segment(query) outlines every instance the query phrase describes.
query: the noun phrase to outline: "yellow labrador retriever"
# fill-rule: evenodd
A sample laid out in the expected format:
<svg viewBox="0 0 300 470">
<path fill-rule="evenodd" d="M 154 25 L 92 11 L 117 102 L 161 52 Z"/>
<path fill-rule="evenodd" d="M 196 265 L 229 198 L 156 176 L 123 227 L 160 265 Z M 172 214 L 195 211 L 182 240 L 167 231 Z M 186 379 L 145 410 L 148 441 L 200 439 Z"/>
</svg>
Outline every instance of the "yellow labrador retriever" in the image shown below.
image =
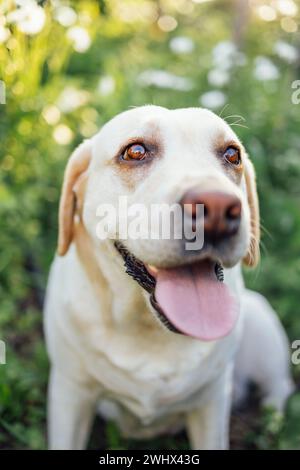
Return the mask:
<svg viewBox="0 0 300 470">
<path fill-rule="evenodd" d="M 148 437 L 167 432 L 174 432 L 186 426 L 191 446 L 196 449 L 223 449 L 228 447 L 228 423 L 232 397 L 232 386 L 235 358 L 239 364 L 235 371 L 237 400 L 243 395 L 244 386 L 250 378 L 261 385 L 265 400 L 281 409 L 292 387 L 289 371 L 287 341 L 281 326 L 267 302 L 258 295 L 245 290 L 241 273 L 241 262 L 253 267 L 259 260 L 259 210 L 253 166 L 240 141 L 226 122 L 208 110 L 196 108 L 170 110 L 156 106 L 145 106 L 121 113 L 105 125 L 98 134 L 78 147 L 69 160 L 65 174 L 59 212 L 59 233 L 58 252 L 51 269 L 45 307 L 45 330 L 51 365 L 48 405 L 49 427 L 49 447 L 55 449 L 80 449 L 85 447 L 94 415 L 98 410 L 104 417 L 115 420 L 125 436 Z M 99 204 L 109 204 L 117 209 L 121 195 L 131 204 L 140 204 L 148 208 L 154 204 L 179 204 L 193 223 L 197 222 L 197 205 L 203 205 L 204 244 L 200 250 L 186 250 L 185 239 L 143 238 L 133 237 L 121 240 L 108 218 L 109 239 L 98 239 Z"/>
</svg>

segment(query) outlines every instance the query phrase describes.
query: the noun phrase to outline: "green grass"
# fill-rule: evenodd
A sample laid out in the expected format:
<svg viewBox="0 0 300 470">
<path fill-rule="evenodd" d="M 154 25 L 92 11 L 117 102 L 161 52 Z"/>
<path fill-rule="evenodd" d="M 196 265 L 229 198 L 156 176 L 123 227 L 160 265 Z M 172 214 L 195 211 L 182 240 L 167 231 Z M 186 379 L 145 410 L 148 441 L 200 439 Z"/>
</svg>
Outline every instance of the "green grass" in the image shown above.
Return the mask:
<svg viewBox="0 0 300 470">
<path fill-rule="evenodd" d="M 83 53 L 74 51 L 67 32 L 69 27 L 60 25 L 49 2 L 42 2 L 47 19 L 40 33 L 30 36 L 25 34 L 14 24 L 9 23 L 10 36 L 0 46 L 0 79 L 6 83 L 6 104 L 0 106 L 0 337 L 7 345 L 7 365 L 0 365 L 0 448 L 45 449 L 45 411 L 48 365 L 42 333 L 42 305 L 48 270 L 55 250 L 57 229 L 57 208 L 64 166 L 71 150 L 83 139 L 91 135 L 115 114 L 131 106 L 153 103 L 173 108 L 199 105 L 199 97 L 208 91 L 219 89 L 226 97 L 227 106 L 222 113 L 224 117 L 236 114 L 244 116 L 246 127 L 234 126 L 235 130 L 244 143 L 257 169 L 263 228 L 262 263 L 256 271 L 246 273 L 247 284 L 267 296 L 285 326 L 291 342 L 300 338 L 299 303 L 300 254 L 300 140 L 299 136 L 300 106 L 291 103 L 291 83 L 300 77 L 299 60 L 289 63 L 273 50 L 278 39 L 299 48 L 299 35 L 286 32 L 280 27 L 282 16 L 279 12 L 275 21 L 263 22 L 253 11 L 238 42 L 245 59 L 243 65 L 231 64 L 228 83 L 218 87 L 209 83 L 208 74 L 213 67 L 213 50 L 221 41 L 236 41 L 236 26 L 241 19 L 233 1 L 217 0 L 191 6 L 191 0 L 180 10 L 176 2 L 160 1 L 161 12 L 175 17 L 179 26 L 172 32 L 163 32 L 157 25 L 157 21 L 148 16 L 151 7 L 155 15 L 157 2 L 139 0 L 131 11 L 128 22 L 124 20 L 124 4 L 130 9 L 131 1 L 104 1 L 80 0 L 71 3 L 77 14 L 76 24 L 84 28 L 91 38 L 91 46 Z M 234 416 L 231 439 L 233 448 L 300 448 L 300 397 L 298 392 L 290 401 L 284 419 L 269 411 L 262 412 L 253 406 Z M 113 423 L 106 424 L 97 419 L 90 446 L 94 448 L 187 448 L 186 435 L 162 438 L 146 443 L 129 442 L 121 438 Z M 193 88 L 188 92 L 151 86 L 142 87 L 137 81 L 139 74 L 148 69 L 161 69 L 192 80 Z M 260 82 L 254 75 L 257 56 L 266 56 L 278 69 L 278 78 Z M 187 54 L 178 54 L 170 49 L 170 40 L 180 35 L 193 40 L 194 49 Z M 99 80 L 108 76 L 113 79 L 115 87 L 109 94 L 99 93 Z M 74 106 L 68 110 L 62 103 L 62 94 L 72 86 L 77 96 L 66 100 Z M 299 384 L 300 368 L 295 366 L 292 373 Z M 85 92 L 78 101 L 78 90 Z M 299 23 L 299 15 L 292 20 Z"/>
</svg>

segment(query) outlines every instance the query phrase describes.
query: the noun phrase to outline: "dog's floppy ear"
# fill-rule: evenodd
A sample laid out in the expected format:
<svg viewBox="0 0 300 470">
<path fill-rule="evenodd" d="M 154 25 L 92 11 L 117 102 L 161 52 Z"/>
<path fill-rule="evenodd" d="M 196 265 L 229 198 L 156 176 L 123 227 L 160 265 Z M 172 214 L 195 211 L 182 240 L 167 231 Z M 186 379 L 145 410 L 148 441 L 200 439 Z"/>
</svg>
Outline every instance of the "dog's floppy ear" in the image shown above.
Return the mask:
<svg viewBox="0 0 300 470">
<path fill-rule="evenodd" d="M 251 267 L 255 267 L 259 261 L 260 255 L 260 251 L 259 247 L 260 241 L 260 226 L 259 205 L 257 192 L 256 185 L 256 180 L 255 171 L 252 163 L 248 157 L 246 157 L 244 163 L 245 174 L 245 178 L 247 194 L 248 202 L 250 210 L 251 224 L 251 239 L 249 248 L 247 253 L 243 260 L 244 264 Z"/>
<path fill-rule="evenodd" d="M 62 256 L 67 252 L 73 237 L 73 228 L 74 216 L 76 201 L 74 187 L 78 179 L 87 169 L 89 165 L 91 157 L 91 141 L 87 140 L 77 147 L 70 157 L 65 171 L 59 207 L 59 223 L 58 246 L 57 250 L 59 255 Z"/>
</svg>

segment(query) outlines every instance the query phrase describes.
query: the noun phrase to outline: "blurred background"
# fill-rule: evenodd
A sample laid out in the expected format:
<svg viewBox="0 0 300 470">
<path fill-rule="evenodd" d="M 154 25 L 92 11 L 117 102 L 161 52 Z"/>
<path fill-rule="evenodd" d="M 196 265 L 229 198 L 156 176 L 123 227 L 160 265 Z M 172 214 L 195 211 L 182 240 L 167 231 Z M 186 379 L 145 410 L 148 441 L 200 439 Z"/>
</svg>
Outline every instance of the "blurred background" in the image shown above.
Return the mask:
<svg viewBox="0 0 300 470">
<path fill-rule="evenodd" d="M 228 121 L 243 141 L 256 166 L 261 207 L 263 232 L 261 264 L 255 271 L 245 272 L 248 286 L 265 294 L 280 316 L 291 341 L 300 338 L 300 103 L 292 103 L 292 83 L 300 77 L 300 2 L 293 0 L 87 0 L 67 1 L 1 0 L 0 5 L 0 74 L 2 97 L 0 108 L 0 338 L 7 343 L 7 365 L 0 365 L 0 449 L 42 449 L 46 447 L 45 424 L 45 406 L 48 365 L 42 333 L 42 308 L 48 270 L 56 247 L 58 202 L 64 167 L 72 149 L 85 138 L 90 137 L 112 116 L 129 107 L 150 103 L 170 107 L 204 106 L 211 109 Z M 268 449 L 300 448 L 300 393 L 289 401 L 284 419 L 270 410 L 258 410 L 255 403 L 233 415 L 231 439 L 233 448 Z M 130 449 L 189 448 L 185 435 L 142 443 L 123 440 L 113 424 L 97 420 L 90 444 L 91 448 Z M 300 366 L 293 366 L 294 378 L 300 383 Z"/>
</svg>

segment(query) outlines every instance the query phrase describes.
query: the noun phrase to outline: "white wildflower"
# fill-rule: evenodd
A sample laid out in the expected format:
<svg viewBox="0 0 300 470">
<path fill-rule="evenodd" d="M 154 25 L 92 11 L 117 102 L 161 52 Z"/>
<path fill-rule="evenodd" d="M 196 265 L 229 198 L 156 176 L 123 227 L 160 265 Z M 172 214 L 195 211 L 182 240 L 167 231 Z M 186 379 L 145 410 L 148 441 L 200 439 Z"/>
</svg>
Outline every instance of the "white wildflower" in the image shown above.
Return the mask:
<svg viewBox="0 0 300 470">
<path fill-rule="evenodd" d="M 70 86 L 71 87 L 66 87 L 60 95 L 57 102 L 57 106 L 61 112 L 66 113 L 71 112 L 84 105 L 89 101 L 90 97 L 90 93 L 84 90 L 80 90 Z"/>
<path fill-rule="evenodd" d="M 107 96 L 113 93 L 115 89 L 115 79 L 111 76 L 107 75 L 100 78 L 98 86 L 98 92 L 103 96 Z"/>
<path fill-rule="evenodd" d="M 170 44 L 170 49 L 174 52 L 178 54 L 186 54 L 191 53 L 194 49 L 194 42 L 190 38 L 182 36 L 178 36 L 171 39 Z"/>
<path fill-rule="evenodd" d="M 208 74 L 208 81 L 212 86 L 221 87 L 227 84 L 230 80 L 230 75 L 227 70 L 219 69 L 212 69 Z"/>
<path fill-rule="evenodd" d="M 54 17 L 62 26 L 67 27 L 71 26 L 75 23 L 77 19 L 77 15 L 73 8 L 70 7 L 65 5 L 61 5 L 57 7 L 57 8 L 54 12 Z"/>
<path fill-rule="evenodd" d="M 18 29 L 25 34 L 30 35 L 34 35 L 39 33 L 43 29 L 46 19 L 46 15 L 44 9 L 40 6 L 33 0 L 29 0 L 25 1 L 21 1 L 17 2 L 20 7 L 16 9 L 7 14 L 7 22 L 16 24 Z"/>
<path fill-rule="evenodd" d="M 152 70 L 150 69 L 143 72 L 139 75 L 137 80 L 140 85 L 144 86 L 148 86 L 152 85 L 161 88 L 168 88 L 181 91 L 189 91 L 193 89 L 193 85 L 192 81 L 188 78 L 184 77 L 180 77 L 173 74 L 162 70 Z"/>
<path fill-rule="evenodd" d="M 69 28 L 67 32 L 67 36 L 71 41 L 73 45 L 73 47 L 75 51 L 81 53 L 85 52 L 89 48 L 91 44 L 91 40 L 90 36 L 88 32 L 85 28 L 78 26 L 74 26 L 70 28 Z"/>
<path fill-rule="evenodd" d="M 280 58 L 288 63 L 292 63 L 297 61 L 299 54 L 297 48 L 286 42 L 281 40 L 280 40 L 275 43 L 274 47 L 274 51 Z"/>
<path fill-rule="evenodd" d="M 258 56 L 255 61 L 254 77 L 258 80 L 263 81 L 271 80 L 275 80 L 279 78 L 280 74 L 278 69 L 269 58 L 262 56 Z"/>
<path fill-rule="evenodd" d="M 213 90 L 203 94 L 199 99 L 201 105 L 208 108 L 213 109 L 219 108 L 225 104 L 227 99 L 226 95 L 222 92 L 218 90 Z"/>
</svg>

